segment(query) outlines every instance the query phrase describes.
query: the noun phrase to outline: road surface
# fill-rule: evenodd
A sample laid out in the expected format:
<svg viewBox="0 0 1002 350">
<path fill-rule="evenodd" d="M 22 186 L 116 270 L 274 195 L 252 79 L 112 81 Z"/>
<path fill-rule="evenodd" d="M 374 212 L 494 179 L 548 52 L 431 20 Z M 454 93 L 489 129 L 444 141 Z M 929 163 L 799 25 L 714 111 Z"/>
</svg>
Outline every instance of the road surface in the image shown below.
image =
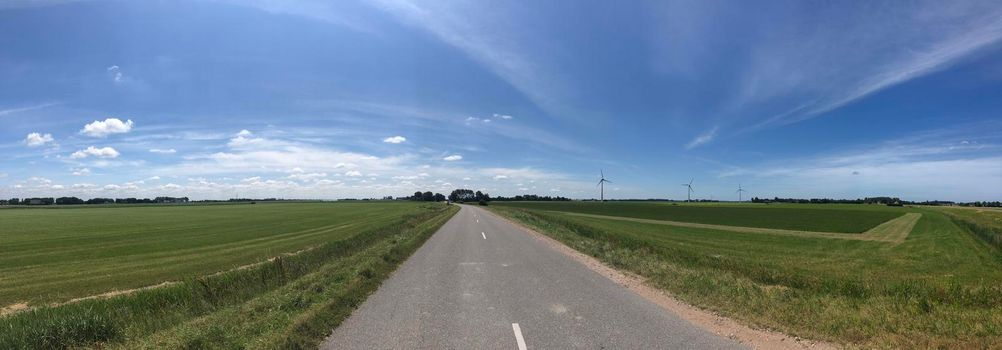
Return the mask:
<svg viewBox="0 0 1002 350">
<path fill-rule="evenodd" d="M 617 284 L 490 212 L 474 206 L 462 206 L 461 210 L 420 248 L 321 345 L 321 349 L 684 349 L 714 349 L 743 348 L 739 344 L 693 325 L 626 288 Z"/>
</svg>

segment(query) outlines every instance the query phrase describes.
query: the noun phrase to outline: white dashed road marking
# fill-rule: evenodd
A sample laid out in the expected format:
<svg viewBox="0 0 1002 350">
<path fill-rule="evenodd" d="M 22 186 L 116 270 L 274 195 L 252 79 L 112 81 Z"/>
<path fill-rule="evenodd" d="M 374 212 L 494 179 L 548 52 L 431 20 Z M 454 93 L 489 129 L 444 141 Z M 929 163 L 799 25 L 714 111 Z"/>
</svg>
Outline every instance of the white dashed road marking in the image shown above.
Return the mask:
<svg viewBox="0 0 1002 350">
<path fill-rule="evenodd" d="M 482 232 L 483 239 L 487 240 L 486 239 L 486 237 L 485 232 Z"/>
<path fill-rule="evenodd" d="M 522 334 L 521 331 L 520 327 L 518 323 L 513 323 L 512 326 L 516 338 L 518 349 L 521 350 L 527 350 L 527 347 Z"/>
</svg>

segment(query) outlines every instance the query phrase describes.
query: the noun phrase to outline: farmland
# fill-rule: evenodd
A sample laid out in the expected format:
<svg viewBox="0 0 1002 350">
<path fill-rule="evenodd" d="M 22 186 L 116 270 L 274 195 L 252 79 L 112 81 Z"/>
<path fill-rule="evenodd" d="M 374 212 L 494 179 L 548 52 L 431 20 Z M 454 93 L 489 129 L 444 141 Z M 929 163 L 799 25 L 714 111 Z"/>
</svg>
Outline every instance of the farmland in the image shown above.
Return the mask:
<svg viewBox="0 0 1002 350">
<path fill-rule="evenodd" d="M 877 225 L 905 213 L 902 209 L 881 207 L 877 210 L 859 210 L 858 206 L 844 205 L 830 205 L 811 207 L 788 205 L 753 206 L 731 205 L 675 205 L 663 203 L 625 202 L 610 202 L 599 205 L 589 202 L 517 202 L 506 205 L 530 209 L 569 212 L 635 218 L 733 226 L 844 233 L 861 233 Z"/>
<path fill-rule="evenodd" d="M 215 347 L 253 342 L 264 347 L 308 346 L 318 341 L 402 261 L 454 213 L 456 209 L 433 203 L 390 202 L 386 203 L 287 203 L 250 205 L 176 206 L 133 206 L 119 207 L 0 210 L 0 241 L 0 301 L 3 305 L 20 304 L 32 309 L 0 318 L 0 348 L 41 348 L 91 346 L 100 344 L 107 347 Z M 62 304 L 70 300 L 107 292 L 162 284 L 158 287 L 106 298 L 97 298 Z M 212 327 L 197 326 L 212 319 Z"/>
<path fill-rule="evenodd" d="M 687 302 L 737 319 L 753 326 L 780 330 L 791 335 L 865 347 L 987 347 L 1002 340 L 1002 260 L 997 250 L 938 210 L 921 208 L 897 208 L 861 205 L 753 205 L 749 204 L 695 205 L 686 204 L 573 202 L 569 203 L 495 203 L 491 208 L 496 212 L 553 237 L 604 262 L 647 278 L 649 283 Z M 899 241 L 851 239 L 881 226 L 891 230 L 906 230 Z M 911 225 L 883 226 L 881 222 L 901 217 L 906 213 L 918 220 Z M 768 229 L 815 231 L 840 234 L 796 235 L 770 233 Z M 765 229 L 742 232 L 742 227 Z M 721 225 L 721 229 L 709 228 L 705 225 Z M 705 226 L 685 224 L 691 221 Z"/>
</svg>

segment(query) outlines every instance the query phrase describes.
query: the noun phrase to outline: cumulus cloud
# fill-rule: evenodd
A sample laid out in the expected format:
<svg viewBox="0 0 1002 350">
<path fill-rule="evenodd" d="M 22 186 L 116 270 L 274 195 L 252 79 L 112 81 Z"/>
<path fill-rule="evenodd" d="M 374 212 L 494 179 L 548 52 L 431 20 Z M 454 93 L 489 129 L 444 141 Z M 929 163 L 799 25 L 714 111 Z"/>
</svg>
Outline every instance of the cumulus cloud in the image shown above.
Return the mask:
<svg viewBox="0 0 1002 350">
<path fill-rule="evenodd" d="M 124 76 L 119 66 L 115 65 L 109 66 L 106 70 L 114 83 L 120 83 L 124 81 Z"/>
<path fill-rule="evenodd" d="M 77 176 L 85 176 L 90 174 L 91 173 L 90 169 L 86 168 L 81 168 L 77 169 L 74 169 L 72 173 L 72 175 Z"/>
<path fill-rule="evenodd" d="M 402 143 L 406 141 L 406 138 L 402 136 L 392 136 L 394 137 L 390 137 L 383 139 L 384 144 L 385 143 L 398 144 Z"/>
<path fill-rule="evenodd" d="M 456 161 L 461 160 L 464 158 L 460 155 L 456 154 L 452 155 L 450 155 L 443 158 L 444 161 Z"/>
<path fill-rule="evenodd" d="M 362 173 L 356 170 L 351 170 L 344 173 L 344 176 L 353 177 L 361 177 L 362 175 Z"/>
<path fill-rule="evenodd" d="M 128 120 L 124 122 L 117 118 L 108 118 L 103 121 L 95 121 L 84 126 L 80 133 L 87 136 L 94 137 L 105 137 L 111 134 L 126 133 L 132 130 L 134 124 L 132 120 Z"/>
<path fill-rule="evenodd" d="M 513 119 L 514 118 L 510 115 L 500 114 L 495 114 L 497 113 L 493 114 L 493 117 L 496 118 L 507 120 Z"/>
<path fill-rule="evenodd" d="M 499 174 L 493 177 L 494 180 L 499 180 L 508 179 L 508 177 L 507 175 Z"/>
<path fill-rule="evenodd" d="M 35 147 L 42 146 L 48 143 L 53 142 L 54 139 L 51 134 L 47 133 L 46 134 L 42 134 L 35 132 L 29 133 L 26 137 L 24 141 L 29 147 Z"/>
<path fill-rule="evenodd" d="M 176 150 L 172 148 L 170 149 L 165 149 L 153 148 L 148 151 L 152 153 L 165 154 L 172 154 L 176 153 Z"/>
<path fill-rule="evenodd" d="M 82 159 L 91 156 L 98 158 L 117 158 L 120 154 L 118 151 L 111 147 L 97 148 L 93 146 L 89 146 L 88 148 L 81 150 L 72 153 L 70 157 L 74 159 Z"/>
</svg>

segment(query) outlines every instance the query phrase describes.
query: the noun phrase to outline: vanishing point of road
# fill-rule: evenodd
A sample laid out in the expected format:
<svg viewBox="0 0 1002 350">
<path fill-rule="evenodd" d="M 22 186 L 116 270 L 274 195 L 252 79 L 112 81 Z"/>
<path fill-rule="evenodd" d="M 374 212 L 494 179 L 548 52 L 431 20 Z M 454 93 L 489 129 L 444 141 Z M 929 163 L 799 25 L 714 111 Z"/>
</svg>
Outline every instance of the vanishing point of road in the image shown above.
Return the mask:
<svg viewBox="0 0 1002 350">
<path fill-rule="evenodd" d="M 718 349 L 743 348 L 739 344 L 691 324 L 630 290 L 601 275 L 502 218 L 481 208 L 463 205 L 461 210 L 422 246 L 321 345 L 321 349 L 674 349 Z"/>
</svg>

